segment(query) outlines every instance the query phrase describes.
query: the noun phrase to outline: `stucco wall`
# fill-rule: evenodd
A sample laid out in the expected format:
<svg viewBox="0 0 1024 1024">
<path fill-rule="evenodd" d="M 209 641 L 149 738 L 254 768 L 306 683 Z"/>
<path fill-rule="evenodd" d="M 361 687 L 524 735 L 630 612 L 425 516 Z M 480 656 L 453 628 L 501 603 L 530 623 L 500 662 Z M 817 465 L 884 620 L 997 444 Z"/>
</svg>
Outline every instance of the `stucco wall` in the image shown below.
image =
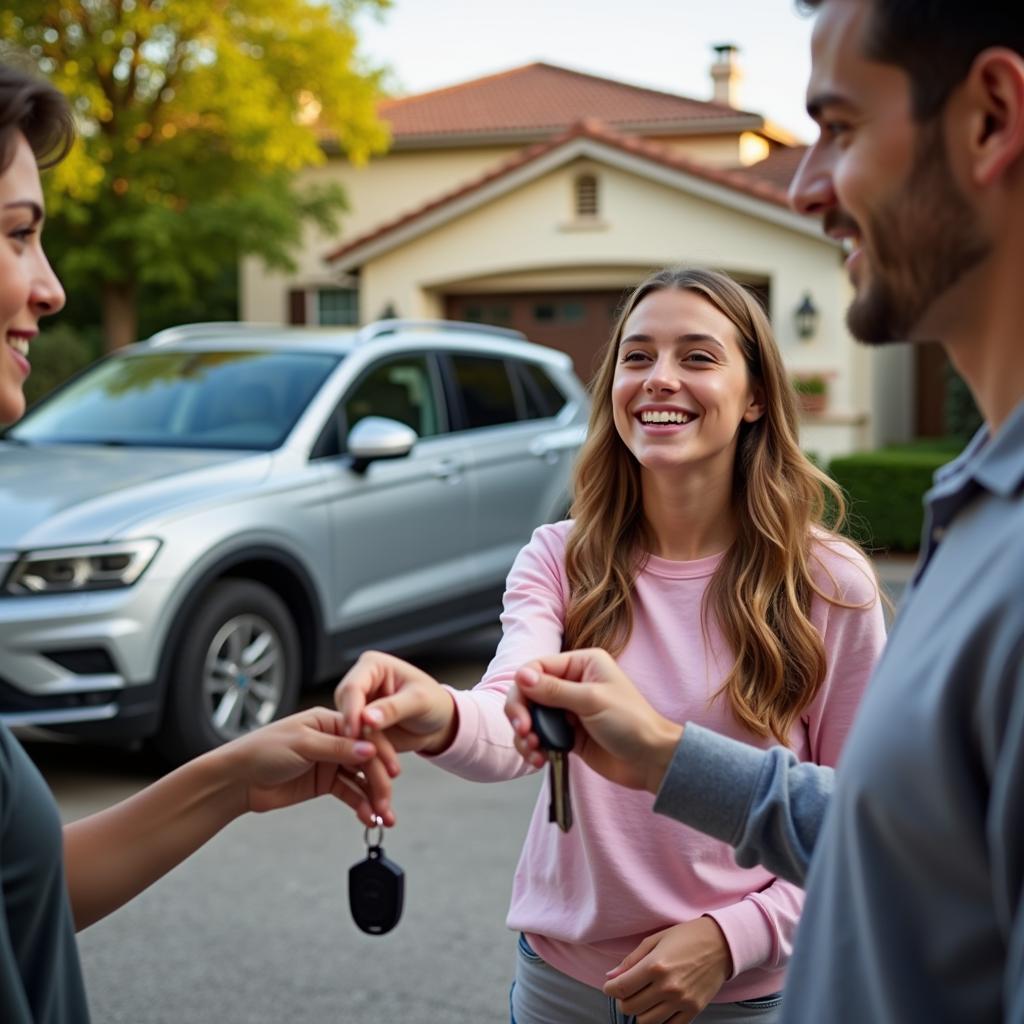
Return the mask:
<svg viewBox="0 0 1024 1024">
<path fill-rule="evenodd" d="M 328 286 L 336 282 L 331 271 L 323 262 L 323 256 L 345 242 L 413 209 L 461 184 L 473 179 L 519 150 L 513 146 L 460 150 L 392 153 L 357 168 L 338 158 L 303 173 L 300 184 L 339 183 L 346 192 L 349 210 L 341 216 L 340 232 L 326 234 L 309 224 L 304 228 L 302 245 L 292 254 L 298 266 L 294 274 L 268 270 L 260 259 L 244 258 L 240 268 L 240 319 L 261 322 L 284 322 L 287 317 L 287 293 L 293 287 Z"/>
</svg>

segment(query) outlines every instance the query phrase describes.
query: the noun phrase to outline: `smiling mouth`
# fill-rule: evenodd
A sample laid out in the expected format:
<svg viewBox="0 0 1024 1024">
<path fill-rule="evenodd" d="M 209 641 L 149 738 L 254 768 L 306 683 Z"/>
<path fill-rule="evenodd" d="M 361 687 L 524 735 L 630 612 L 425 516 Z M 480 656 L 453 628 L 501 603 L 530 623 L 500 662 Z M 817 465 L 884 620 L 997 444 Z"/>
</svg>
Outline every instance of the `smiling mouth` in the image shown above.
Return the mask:
<svg viewBox="0 0 1024 1024">
<path fill-rule="evenodd" d="M 29 351 L 29 339 L 22 337 L 8 335 L 6 339 L 7 343 L 20 355 L 27 360 Z"/>
<path fill-rule="evenodd" d="M 650 411 L 644 411 L 639 414 L 641 423 L 654 425 L 663 424 L 685 424 L 696 418 L 693 414 L 688 412 Z"/>
</svg>

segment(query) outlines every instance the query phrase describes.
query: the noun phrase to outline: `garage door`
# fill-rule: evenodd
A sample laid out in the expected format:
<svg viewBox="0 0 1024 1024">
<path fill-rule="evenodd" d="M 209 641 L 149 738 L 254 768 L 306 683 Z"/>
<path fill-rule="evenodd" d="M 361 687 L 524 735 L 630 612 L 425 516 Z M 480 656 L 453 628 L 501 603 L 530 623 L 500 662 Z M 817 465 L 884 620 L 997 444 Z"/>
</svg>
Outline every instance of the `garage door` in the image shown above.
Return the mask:
<svg viewBox="0 0 1024 1024">
<path fill-rule="evenodd" d="M 520 330 L 532 341 L 565 351 L 572 357 L 577 373 L 584 381 L 588 381 L 596 368 L 597 361 L 614 325 L 617 310 L 628 292 L 616 290 L 597 291 L 476 294 L 466 295 L 448 294 L 445 301 L 445 314 L 448 319 L 476 322 Z"/>
</svg>

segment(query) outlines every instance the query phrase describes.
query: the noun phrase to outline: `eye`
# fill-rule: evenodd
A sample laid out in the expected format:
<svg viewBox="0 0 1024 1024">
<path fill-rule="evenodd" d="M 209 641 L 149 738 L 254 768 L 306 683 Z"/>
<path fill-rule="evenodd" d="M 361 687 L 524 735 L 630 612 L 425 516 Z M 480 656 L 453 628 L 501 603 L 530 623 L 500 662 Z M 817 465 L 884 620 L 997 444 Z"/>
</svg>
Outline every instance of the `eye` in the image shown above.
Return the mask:
<svg viewBox="0 0 1024 1024">
<path fill-rule="evenodd" d="M 687 354 L 685 361 L 689 362 L 710 364 L 715 362 L 714 357 L 707 353 L 699 351 L 695 351 Z"/>
<path fill-rule="evenodd" d="M 29 241 L 37 232 L 37 228 L 33 225 L 13 230 L 9 233 L 9 237 L 21 245 L 26 245 Z"/>
<path fill-rule="evenodd" d="M 635 363 L 647 361 L 649 357 L 646 353 L 641 350 L 632 350 L 624 353 L 621 357 L 621 363 Z"/>
</svg>

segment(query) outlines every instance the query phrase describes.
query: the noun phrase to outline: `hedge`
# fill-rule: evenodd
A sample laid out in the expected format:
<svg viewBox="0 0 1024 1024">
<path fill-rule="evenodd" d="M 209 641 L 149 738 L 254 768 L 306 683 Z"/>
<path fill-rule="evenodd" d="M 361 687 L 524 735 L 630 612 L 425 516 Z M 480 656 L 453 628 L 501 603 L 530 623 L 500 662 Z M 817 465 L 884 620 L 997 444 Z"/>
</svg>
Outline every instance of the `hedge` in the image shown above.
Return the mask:
<svg viewBox="0 0 1024 1024">
<path fill-rule="evenodd" d="M 923 495 L 931 487 L 935 471 L 956 456 L 958 449 L 954 441 L 938 440 L 893 447 L 836 458 L 829 463 L 829 473 L 845 492 L 849 504 L 846 532 L 871 551 L 913 552 L 918 550 L 923 521 Z"/>
</svg>

